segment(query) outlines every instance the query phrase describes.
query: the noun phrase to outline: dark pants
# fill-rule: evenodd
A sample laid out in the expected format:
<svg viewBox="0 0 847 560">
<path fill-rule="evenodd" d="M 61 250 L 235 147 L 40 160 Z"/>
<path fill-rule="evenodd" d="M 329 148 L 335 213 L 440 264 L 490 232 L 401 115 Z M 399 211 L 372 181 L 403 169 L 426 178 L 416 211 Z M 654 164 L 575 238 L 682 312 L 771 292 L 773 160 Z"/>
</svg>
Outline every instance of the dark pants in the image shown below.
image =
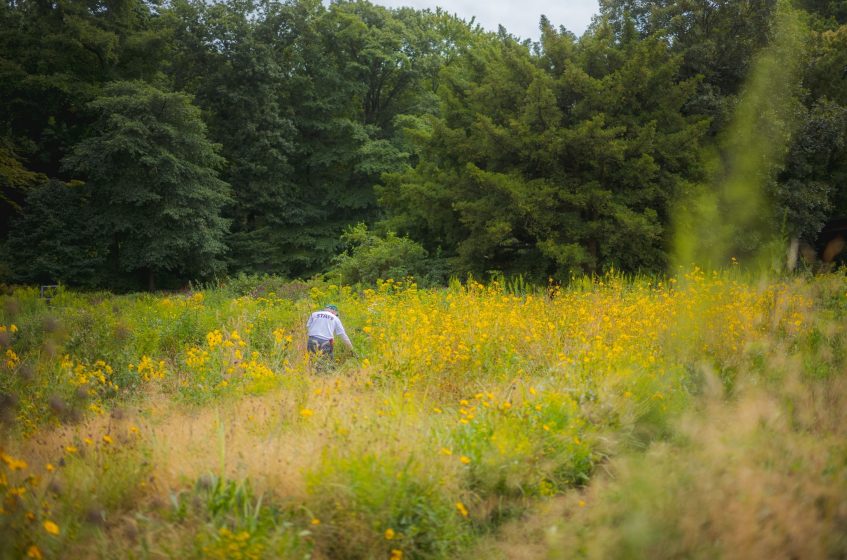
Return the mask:
<svg viewBox="0 0 847 560">
<path fill-rule="evenodd" d="M 333 363 L 333 340 L 327 340 L 315 337 L 309 337 L 308 339 L 307 346 L 308 352 L 316 358 L 316 364 L 318 369 L 321 370 L 331 366 Z"/>
</svg>

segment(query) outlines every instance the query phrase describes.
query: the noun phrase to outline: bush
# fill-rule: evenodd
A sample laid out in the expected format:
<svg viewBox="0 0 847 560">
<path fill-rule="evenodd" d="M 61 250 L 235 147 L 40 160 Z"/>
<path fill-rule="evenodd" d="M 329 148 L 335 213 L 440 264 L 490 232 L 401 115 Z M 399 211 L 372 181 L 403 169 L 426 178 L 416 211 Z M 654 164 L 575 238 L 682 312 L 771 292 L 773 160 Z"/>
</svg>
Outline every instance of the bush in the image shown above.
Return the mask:
<svg viewBox="0 0 847 560">
<path fill-rule="evenodd" d="M 416 242 L 406 237 L 399 237 L 393 232 L 389 232 L 383 237 L 367 230 L 366 224 L 361 223 L 348 229 L 342 236 L 342 242 L 347 246 L 346 251 L 334 259 L 335 265 L 331 272 L 340 276 L 341 282 L 347 284 L 364 283 L 371 284 L 381 279 L 414 277 L 418 279 L 428 279 L 429 262 L 426 250 Z"/>
<path fill-rule="evenodd" d="M 445 494 L 438 475 L 410 458 L 405 461 L 396 456 L 368 454 L 360 455 L 345 453 L 345 456 L 326 454 L 319 468 L 307 477 L 314 514 L 321 520 L 318 543 L 329 558 L 369 558 L 392 555 L 394 550 L 400 550 L 406 558 L 449 558 L 470 536 L 469 525 L 464 523 L 455 505 L 456 500 Z"/>
<path fill-rule="evenodd" d="M 310 283 L 300 280 L 289 280 L 281 276 L 265 274 L 249 274 L 241 272 L 237 275 L 227 279 L 219 285 L 226 293 L 236 297 L 242 296 L 261 297 L 275 296 L 292 300 L 302 299 L 308 296 Z"/>
</svg>

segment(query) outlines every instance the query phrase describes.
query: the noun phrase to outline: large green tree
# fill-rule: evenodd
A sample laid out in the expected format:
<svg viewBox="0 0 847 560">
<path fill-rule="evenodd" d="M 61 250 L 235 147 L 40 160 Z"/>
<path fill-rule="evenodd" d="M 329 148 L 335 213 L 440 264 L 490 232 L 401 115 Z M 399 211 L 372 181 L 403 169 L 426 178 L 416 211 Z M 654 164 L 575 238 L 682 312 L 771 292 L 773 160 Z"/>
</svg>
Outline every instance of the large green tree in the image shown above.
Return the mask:
<svg viewBox="0 0 847 560">
<path fill-rule="evenodd" d="M 72 146 L 86 134 L 91 123 L 84 110 L 85 104 L 94 99 L 105 82 L 120 78 L 154 79 L 159 75 L 165 38 L 159 28 L 152 4 L 139 0 L 112 0 L 105 2 L 86 0 L 64 0 L 60 2 L 44 2 L 36 0 L 0 1 L 0 241 L 7 236 L 9 220 L 20 211 L 27 191 L 49 179 L 68 179 L 60 165 Z"/>
<path fill-rule="evenodd" d="M 363 0 L 174 0 L 163 4 L 141 0 L 10 0 L 0 5 L 0 243 L 6 236 L 19 254 L 37 245 L 47 257 L 21 259 L 21 276 L 117 286 L 133 276 L 191 278 L 223 269 L 305 276 L 327 270 L 343 245 L 340 237 L 349 225 L 363 223 L 407 236 L 454 273 L 521 272 L 539 278 L 614 267 L 629 270 L 664 268 L 673 201 L 699 185 L 717 184 L 737 163 L 736 112 L 741 105 L 766 108 L 750 118 L 766 127 L 787 131 L 776 159 L 762 173 L 774 210 L 761 216 L 790 235 L 813 239 L 824 222 L 847 211 L 845 0 L 797 0 L 803 10 L 801 72 L 768 90 L 792 107 L 782 129 L 763 104 L 743 104 L 749 76 L 762 49 L 782 33 L 772 19 L 780 0 L 601 0 L 599 16 L 580 39 L 542 17 L 540 42 L 518 41 L 505 29 L 490 34 L 441 10 L 388 9 Z M 90 230 L 74 221 L 83 214 L 75 203 L 96 209 Z M 180 151 L 179 140 L 205 147 Z M 142 80 L 119 86 L 106 85 L 119 80 Z M 65 223 L 79 234 L 61 235 Z M 227 198 L 219 180 L 232 186 Z"/>
<path fill-rule="evenodd" d="M 382 173 L 399 169 L 407 156 L 392 136 L 395 116 L 409 110 L 426 91 L 418 87 L 415 34 L 410 32 L 396 12 L 364 2 L 334 2 L 310 21 L 298 43 L 298 66 L 303 70 L 293 76 L 291 102 L 298 108 L 293 118 L 297 129 L 292 181 L 298 187 L 289 224 L 288 248 L 293 270 L 308 274 L 324 268 L 340 248 L 339 237 L 347 226 L 360 222 L 372 223 L 380 214 L 373 188 Z"/>
<path fill-rule="evenodd" d="M 339 237 L 347 226 L 363 221 L 371 223 L 381 215 L 372 188 L 383 172 L 398 170 L 408 156 L 394 126 L 398 116 L 437 111 L 436 82 L 447 34 L 462 24 L 441 12 L 420 12 L 408 9 L 391 10 L 365 2 L 335 2 L 326 8 L 319 0 L 294 0 L 285 2 L 231 1 L 212 4 L 196 1 L 175 1 L 168 18 L 174 35 L 174 54 L 168 70 L 176 88 L 190 91 L 203 111 L 212 139 L 221 144 L 226 163 L 221 176 L 233 186 L 234 202 L 226 211 L 233 222 L 229 243 L 232 248 L 231 263 L 234 269 L 298 276 L 323 271 L 340 248 Z"/>
<path fill-rule="evenodd" d="M 85 134 L 90 123 L 85 117 L 84 106 L 95 97 L 102 84 L 115 79 L 154 79 L 159 71 L 164 37 L 157 31 L 155 14 L 150 9 L 152 5 L 140 0 L 111 0 L 107 2 L 92 0 L 64 0 L 60 2 L 46 2 L 35 0 L 20 0 L 0 3 L 0 100 L 0 133 L 11 140 L 13 148 L 26 162 L 29 169 L 55 177 L 62 177 L 61 162 L 71 146 Z"/>
<path fill-rule="evenodd" d="M 156 275 L 162 272 L 174 272 L 188 278 L 200 277 L 222 271 L 227 223 L 221 216 L 221 209 L 229 200 L 228 185 L 218 178 L 216 170 L 223 162 L 215 145 L 209 142 L 199 111 L 184 94 L 166 92 L 138 81 L 111 83 L 88 108 L 98 116 L 90 136 L 75 146 L 65 162 L 68 170 L 83 179 L 91 190 L 92 203 L 98 208 L 97 219 L 111 240 L 111 259 L 120 272 L 142 274 L 149 289 L 154 288 Z"/>
<path fill-rule="evenodd" d="M 227 242 L 231 249 L 228 260 L 232 270 L 287 273 L 285 244 L 288 233 L 285 229 L 287 217 L 297 211 L 292 207 L 291 156 L 294 130 L 288 98 L 286 78 L 292 69 L 286 58 L 286 52 L 292 48 L 293 31 L 282 29 L 280 34 L 268 33 L 268 12 L 292 8 L 248 1 L 235 1 L 216 3 L 178 1 L 173 3 L 172 14 L 177 54 L 171 66 L 171 74 L 176 87 L 192 91 L 197 105 L 203 110 L 211 138 L 222 145 L 221 154 L 225 160 L 220 176 L 233 188 L 233 200 L 224 213 L 233 222 Z"/>
<path fill-rule="evenodd" d="M 807 91 L 806 106 L 807 113 L 801 117 L 804 124 L 801 128 L 798 140 L 791 153 L 790 163 L 796 171 L 790 177 L 799 180 L 809 179 L 817 182 L 827 190 L 832 208 L 829 214 L 844 218 L 847 214 L 847 131 L 847 26 L 847 3 L 842 1 L 825 3 L 834 13 L 827 11 L 814 14 L 810 24 L 812 29 L 809 47 L 809 55 L 804 66 L 803 83 Z M 816 5 L 823 2 L 807 2 Z"/>
<path fill-rule="evenodd" d="M 455 258 L 456 271 L 527 273 L 540 278 L 552 273 L 566 279 L 572 272 L 595 271 L 612 266 L 629 270 L 662 268 L 666 260 L 668 203 L 699 171 L 698 145 L 707 124 L 702 118 L 684 115 L 683 107 L 696 89 L 696 80 L 678 81 L 679 60 L 660 39 L 620 43 L 607 25 L 577 45 L 571 33 L 556 31 L 544 20 L 543 41 L 537 55 L 507 35 L 487 36 L 470 47 L 462 64 L 444 72 L 442 115 L 408 131 L 417 142 L 419 163 L 402 173 L 387 175 L 382 193 L 384 203 L 394 212 L 389 225 L 424 242 L 427 249 L 434 252 L 440 247 Z"/>
<path fill-rule="evenodd" d="M 762 182 L 770 209 L 760 208 L 764 223 L 757 225 L 758 233 L 739 231 L 737 236 L 747 239 L 746 251 L 758 250 L 754 238 L 763 236 L 763 231 L 812 241 L 831 216 L 847 212 L 845 182 L 844 113 L 847 76 L 844 72 L 845 2 L 819 2 L 812 0 L 795 2 L 790 16 L 796 22 L 790 26 L 780 25 L 780 14 L 788 10 L 779 0 L 701 2 L 694 0 L 601 0 L 601 13 L 622 42 L 631 35 L 647 41 L 651 37 L 664 37 L 683 61 L 678 70 L 680 79 L 699 78 L 696 94 L 683 107 L 688 114 L 707 116 L 711 122 L 708 146 L 718 154 L 711 183 L 717 185 L 735 172 L 740 154 L 757 151 L 765 137 L 770 145 L 779 144 L 771 161 L 761 166 L 761 178 L 748 178 L 754 183 Z M 761 103 L 750 102 L 750 89 L 762 67 L 762 53 L 786 41 L 796 45 L 796 52 L 786 52 L 774 68 L 785 78 L 776 80 L 762 93 Z M 751 146 L 738 146 L 738 123 L 744 119 L 758 120 L 761 140 L 753 141 Z M 799 57 L 802 73 L 788 75 L 783 71 Z M 787 114 L 767 110 L 780 101 L 793 107 Z M 789 133 L 763 134 L 782 128 Z M 738 111 L 751 111 L 759 114 L 740 115 Z M 786 32 L 798 35 L 792 38 L 785 37 Z M 723 219 L 731 221 L 727 212 Z"/>
</svg>

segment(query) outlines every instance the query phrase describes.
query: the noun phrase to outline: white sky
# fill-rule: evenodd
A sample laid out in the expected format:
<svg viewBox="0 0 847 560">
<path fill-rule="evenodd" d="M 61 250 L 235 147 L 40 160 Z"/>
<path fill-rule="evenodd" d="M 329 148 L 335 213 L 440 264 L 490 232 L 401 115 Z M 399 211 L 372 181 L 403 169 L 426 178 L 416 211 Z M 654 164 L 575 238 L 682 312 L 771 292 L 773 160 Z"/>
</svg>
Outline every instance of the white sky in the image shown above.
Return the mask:
<svg viewBox="0 0 847 560">
<path fill-rule="evenodd" d="M 546 15 L 556 29 L 560 24 L 578 36 L 582 34 L 590 23 L 592 18 L 599 10 L 597 0 L 371 0 L 373 3 L 389 7 L 408 6 L 419 9 L 441 7 L 446 11 L 466 20 L 476 15 L 476 22 L 487 30 L 496 31 L 499 23 L 503 25 L 510 33 L 523 39 L 528 38 L 535 40 L 539 38 L 538 24 L 541 14 Z"/>
</svg>

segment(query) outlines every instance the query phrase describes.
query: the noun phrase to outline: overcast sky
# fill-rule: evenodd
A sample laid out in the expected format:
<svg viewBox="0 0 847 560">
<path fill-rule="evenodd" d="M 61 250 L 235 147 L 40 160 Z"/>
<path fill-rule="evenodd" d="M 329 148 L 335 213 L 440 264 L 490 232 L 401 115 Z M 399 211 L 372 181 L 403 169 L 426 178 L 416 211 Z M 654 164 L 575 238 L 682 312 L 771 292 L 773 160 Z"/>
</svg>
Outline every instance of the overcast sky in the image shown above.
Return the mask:
<svg viewBox="0 0 847 560">
<path fill-rule="evenodd" d="M 371 0 L 375 4 L 391 7 L 409 6 L 420 9 L 427 8 L 434 9 L 437 5 L 450 13 L 454 13 L 466 21 L 475 16 L 477 22 L 485 29 L 496 31 L 499 23 L 503 25 L 510 33 L 521 38 L 530 38 L 536 41 L 539 37 L 538 25 L 541 14 L 545 14 L 554 26 L 564 25 L 568 30 L 580 37 L 591 21 L 592 16 L 598 12 L 598 0 L 592 0 Z"/>
</svg>

